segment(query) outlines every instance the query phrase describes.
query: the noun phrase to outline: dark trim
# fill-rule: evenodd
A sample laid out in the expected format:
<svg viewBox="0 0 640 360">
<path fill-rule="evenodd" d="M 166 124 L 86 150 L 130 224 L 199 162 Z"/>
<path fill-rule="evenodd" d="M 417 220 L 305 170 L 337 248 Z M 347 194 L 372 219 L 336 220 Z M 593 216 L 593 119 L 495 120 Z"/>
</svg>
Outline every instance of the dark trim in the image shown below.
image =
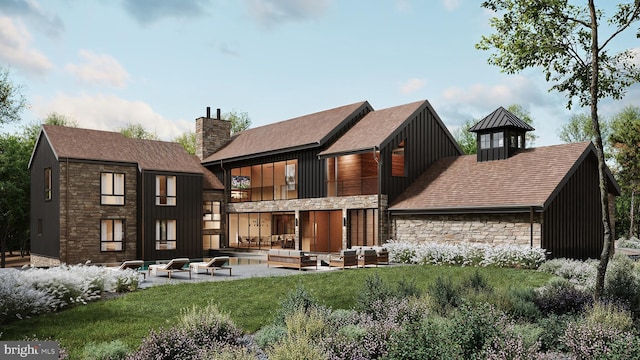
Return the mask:
<svg viewBox="0 0 640 360">
<path fill-rule="evenodd" d="M 493 207 L 491 206 L 447 208 L 415 209 L 389 209 L 389 213 L 393 216 L 400 215 L 442 215 L 465 214 L 501 214 L 524 213 L 529 213 L 533 211 L 540 213 L 544 211 L 543 207 L 539 205 L 515 205 L 513 206 Z"/>
</svg>

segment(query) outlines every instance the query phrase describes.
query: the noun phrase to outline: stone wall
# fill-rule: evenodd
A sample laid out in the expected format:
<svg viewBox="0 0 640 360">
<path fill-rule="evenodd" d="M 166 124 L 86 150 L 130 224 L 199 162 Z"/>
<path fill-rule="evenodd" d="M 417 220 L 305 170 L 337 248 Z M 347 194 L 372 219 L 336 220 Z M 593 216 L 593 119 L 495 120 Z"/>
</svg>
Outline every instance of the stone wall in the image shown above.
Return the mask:
<svg viewBox="0 0 640 360">
<path fill-rule="evenodd" d="M 200 160 L 203 160 L 211 155 L 227 143 L 230 138 L 231 126 L 231 122 L 226 120 L 207 118 L 203 117 L 196 119 L 196 154 Z"/>
<path fill-rule="evenodd" d="M 85 263 L 88 259 L 93 263 L 118 263 L 136 258 L 137 226 L 137 165 L 124 166 L 70 162 L 61 162 L 60 181 L 60 262 L 70 264 Z M 125 206 L 101 205 L 101 172 L 116 172 L 125 174 Z M 124 251 L 114 252 L 101 252 L 101 219 L 123 219 L 125 228 Z"/>
<path fill-rule="evenodd" d="M 392 220 L 392 232 L 394 240 L 419 244 L 434 243 L 458 244 L 481 243 L 500 245 L 524 245 L 529 246 L 531 242 L 531 232 L 530 214 L 480 214 L 476 215 L 425 215 L 395 216 Z M 537 213 L 534 217 L 533 230 L 533 246 L 537 248 L 541 247 L 541 216 Z"/>
<path fill-rule="evenodd" d="M 30 254 L 30 265 L 34 267 L 53 267 L 61 265 L 61 261 L 59 259 L 42 256 L 33 254 Z"/>
</svg>

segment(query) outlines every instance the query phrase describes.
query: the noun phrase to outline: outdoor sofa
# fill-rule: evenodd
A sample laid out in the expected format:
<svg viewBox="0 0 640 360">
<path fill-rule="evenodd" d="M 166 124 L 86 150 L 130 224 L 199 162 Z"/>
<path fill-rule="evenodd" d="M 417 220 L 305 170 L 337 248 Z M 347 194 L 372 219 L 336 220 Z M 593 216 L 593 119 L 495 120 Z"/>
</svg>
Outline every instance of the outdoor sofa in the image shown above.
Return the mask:
<svg viewBox="0 0 640 360">
<path fill-rule="evenodd" d="M 316 255 L 309 255 L 302 251 L 297 250 L 275 249 L 271 249 L 267 254 L 267 266 L 271 265 L 301 269 L 305 267 L 313 266 L 317 269 L 318 260 Z"/>
</svg>

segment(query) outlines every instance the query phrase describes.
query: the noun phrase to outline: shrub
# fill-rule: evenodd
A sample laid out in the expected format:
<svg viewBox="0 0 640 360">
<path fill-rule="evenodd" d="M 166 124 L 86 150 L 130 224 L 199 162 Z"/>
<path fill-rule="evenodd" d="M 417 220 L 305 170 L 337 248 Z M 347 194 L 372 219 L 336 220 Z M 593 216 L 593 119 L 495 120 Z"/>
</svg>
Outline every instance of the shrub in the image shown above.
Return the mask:
<svg viewBox="0 0 640 360">
<path fill-rule="evenodd" d="M 324 316 L 320 310 L 316 308 L 313 308 L 306 312 L 300 309 L 292 314 L 288 315 L 285 321 L 286 324 L 288 337 L 300 338 L 304 338 L 311 342 L 315 339 L 321 339 L 327 330 Z"/>
<path fill-rule="evenodd" d="M 375 314 L 378 310 L 375 304 L 379 304 L 393 296 L 393 292 L 392 288 L 383 282 L 379 275 L 376 273 L 372 275 L 368 275 L 365 279 L 364 286 L 357 294 L 355 309 L 367 313 Z"/>
<path fill-rule="evenodd" d="M 454 315 L 450 335 L 453 340 L 459 345 L 464 359 L 470 359 L 478 357 L 481 353 L 487 342 L 501 335 L 505 326 L 506 319 L 505 315 L 488 304 L 479 304 L 473 307 L 463 304 Z"/>
<path fill-rule="evenodd" d="M 128 351 L 126 344 L 120 340 L 113 340 L 115 341 L 100 343 L 90 343 L 85 345 L 83 351 L 82 359 L 87 360 L 115 360 L 124 359 Z"/>
<path fill-rule="evenodd" d="M 621 248 L 625 248 L 640 249 L 640 239 L 634 236 L 630 237 L 632 238 L 628 238 L 622 237 L 616 241 L 616 247 Z"/>
<path fill-rule="evenodd" d="M 458 307 L 462 301 L 460 288 L 454 285 L 452 281 L 448 278 L 445 278 L 438 276 L 433 283 L 429 285 L 427 292 L 429 296 L 431 305 L 433 310 L 440 314 L 445 314 L 452 308 Z"/>
<path fill-rule="evenodd" d="M 594 287 L 598 264 L 598 260 L 591 259 L 583 261 L 563 258 L 549 260 L 540 265 L 538 271 L 549 273 L 563 278 L 576 285 L 590 289 Z"/>
<path fill-rule="evenodd" d="M 306 313 L 309 309 L 322 307 L 317 300 L 306 290 L 302 284 L 298 284 L 296 288 L 288 293 L 282 301 L 276 315 L 276 322 L 284 325 L 286 317 L 300 310 Z"/>
<path fill-rule="evenodd" d="M 640 315 L 640 280 L 637 276 L 634 263 L 628 257 L 621 254 L 617 254 L 613 257 L 606 275 L 604 292 L 609 300 L 616 302 L 620 302 L 626 305 L 633 310 L 636 316 Z"/>
<path fill-rule="evenodd" d="M 554 314 L 560 315 L 569 313 L 582 312 L 586 307 L 592 303 L 593 299 L 592 295 L 585 290 L 580 289 L 564 279 L 552 279 L 549 284 L 539 289 L 536 294 L 535 302 L 543 315 Z"/>
<path fill-rule="evenodd" d="M 551 314 L 547 317 L 545 317 L 538 320 L 537 325 L 543 330 L 540 334 L 539 338 L 541 351 L 549 351 L 564 352 L 568 350 L 563 341 L 563 337 L 565 333 L 568 323 L 576 319 L 574 315 L 564 314 L 566 315 L 559 315 Z"/>
<path fill-rule="evenodd" d="M 638 359 L 640 355 L 635 347 L 640 344 L 637 337 L 629 332 L 622 331 L 604 324 L 594 323 L 583 321 L 577 321 L 569 323 L 564 335 L 563 340 L 568 349 L 580 359 Z"/>
<path fill-rule="evenodd" d="M 462 359 L 461 350 L 460 346 L 454 340 L 450 338 L 448 324 L 433 317 L 420 322 L 408 324 L 390 337 L 388 354 L 383 358 L 388 360 L 413 359 L 419 360 L 426 359 Z"/>
<path fill-rule="evenodd" d="M 240 347 L 226 344 L 219 347 L 201 352 L 198 356 L 200 360 L 254 360 L 256 357 L 247 349 Z"/>
<path fill-rule="evenodd" d="M 323 350 L 312 342 L 307 339 L 299 337 L 286 337 L 283 341 L 276 344 L 270 349 L 267 352 L 269 360 L 298 360 L 302 359 L 309 360 L 323 360 L 327 358 Z"/>
<path fill-rule="evenodd" d="M 198 359 L 203 344 L 198 343 L 196 339 L 185 329 L 175 327 L 167 329 L 152 330 L 148 336 L 143 339 L 140 348 L 135 352 L 127 356 L 127 360 L 165 360 L 180 359 L 185 360 Z"/>
<path fill-rule="evenodd" d="M 591 325 L 596 324 L 601 324 L 604 326 L 623 331 L 632 331 L 634 326 L 631 312 L 613 303 L 594 303 L 591 307 L 586 310 L 584 318 L 587 323 Z"/>
<path fill-rule="evenodd" d="M 277 324 L 271 324 L 263 327 L 255 333 L 254 337 L 257 344 L 262 348 L 267 348 L 273 345 L 284 338 L 287 334 L 287 329 L 285 326 Z"/>
<path fill-rule="evenodd" d="M 501 310 L 507 313 L 516 319 L 525 321 L 534 322 L 541 317 L 541 312 L 535 302 L 536 298 L 536 291 L 532 288 L 516 288 L 514 289 L 510 289 L 504 294 L 497 295 L 494 301 L 499 308 Z"/>
<path fill-rule="evenodd" d="M 201 344 L 205 344 L 210 341 L 216 341 L 227 344 L 236 344 L 238 338 L 242 335 L 242 331 L 235 325 L 228 314 L 220 312 L 215 304 L 211 302 L 203 308 L 194 306 L 189 309 L 181 309 L 181 315 L 178 326 L 187 330 Z"/>
<path fill-rule="evenodd" d="M 521 359 L 523 360 L 535 358 L 539 348 L 539 344 L 535 342 L 532 346 L 527 346 L 522 336 L 519 334 L 508 331 L 506 333 L 492 338 L 485 347 L 482 358 L 488 360 L 512 360 Z"/>
</svg>

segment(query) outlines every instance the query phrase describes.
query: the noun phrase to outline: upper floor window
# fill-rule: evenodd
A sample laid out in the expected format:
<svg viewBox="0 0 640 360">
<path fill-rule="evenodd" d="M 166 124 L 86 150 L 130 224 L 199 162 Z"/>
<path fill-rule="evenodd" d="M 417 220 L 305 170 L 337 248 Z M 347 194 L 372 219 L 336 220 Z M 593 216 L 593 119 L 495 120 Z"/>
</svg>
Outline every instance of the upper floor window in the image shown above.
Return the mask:
<svg viewBox="0 0 640 360">
<path fill-rule="evenodd" d="M 121 173 L 101 173 L 101 204 L 110 205 L 124 205 L 125 174 Z"/>
<path fill-rule="evenodd" d="M 481 134 L 480 137 L 480 148 L 483 149 L 487 149 L 491 147 L 491 134 Z"/>
<path fill-rule="evenodd" d="M 51 200 L 52 198 L 52 170 L 50 167 L 44 169 L 44 199 L 47 200 Z"/>
<path fill-rule="evenodd" d="M 155 250 L 176 250 L 176 220 L 156 220 L 156 241 Z"/>
<path fill-rule="evenodd" d="M 101 221 L 101 251 L 123 251 L 124 235 L 124 220 L 120 219 L 105 219 Z"/>
<path fill-rule="evenodd" d="M 161 205 L 176 206 L 176 177 L 174 176 L 156 175 L 156 205 Z"/>
<path fill-rule="evenodd" d="M 293 199 L 298 199 L 298 170 L 297 172 L 298 160 L 293 160 L 281 161 L 231 169 L 231 202 L 257 201 Z"/>
<path fill-rule="evenodd" d="M 217 201 L 205 201 L 203 208 L 203 229 L 212 229 L 217 230 L 221 228 L 221 215 L 220 211 L 221 207 L 221 203 Z"/>
<path fill-rule="evenodd" d="M 402 141 L 392 152 L 392 176 L 401 177 L 406 176 L 405 167 L 405 141 Z"/>
</svg>

